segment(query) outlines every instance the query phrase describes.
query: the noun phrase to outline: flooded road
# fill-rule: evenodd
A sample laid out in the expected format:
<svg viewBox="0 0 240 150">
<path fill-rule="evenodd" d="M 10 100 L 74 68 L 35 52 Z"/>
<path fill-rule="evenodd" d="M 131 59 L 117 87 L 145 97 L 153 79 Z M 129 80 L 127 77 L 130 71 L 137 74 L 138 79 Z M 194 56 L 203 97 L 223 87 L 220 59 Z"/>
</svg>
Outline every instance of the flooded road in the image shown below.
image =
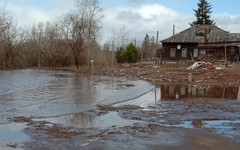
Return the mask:
<svg viewBox="0 0 240 150">
<path fill-rule="evenodd" d="M 97 104 L 112 104 L 132 99 L 149 91 L 154 87 L 152 85 L 143 81 L 131 81 L 119 78 L 86 76 L 78 76 L 73 73 L 60 71 L 40 70 L 18 70 L 14 71 L 0 71 L 0 114 L 1 112 L 0 120 L 0 124 L 8 122 L 7 118 L 11 118 L 15 116 L 36 117 L 49 117 L 82 112 L 92 109 Z"/>
<path fill-rule="evenodd" d="M 149 92 L 153 87 L 152 85 L 144 81 L 132 80 L 128 80 L 121 78 L 117 78 L 97 76 L 77 76 L 75 73 L 62 71 L 43 70 L 39 70 L 25 69 L 27 70 L 0 71 L 0 144 L 0 148 L 10 143 L 17 144 L 20 142 L 26 141 L 27 137 L 23 132 L 24 127 L 20 128 L 18 124 L 12 124 L 8 119 L 18 116 L 37 118 L 47 118 L 51 117 L 58 118 L 58 116 L 71 116 L 73 114 L 73 119 L 77 118 L 75 122 L 78 122 L 80 117 L 87 118 L 91 116 L 83 116 L 74 113 L 81 113 L 95 108 L 97 104 L 105 104 L 109 105 L 129 100 L 138 97 L 143 94 Z M 94 127 L 91 125 L 84 125 L 83 123 L 82 127 Z M 100 120 L 95 119 L 95 123 L 98 124 Z M 68 118 L 70 117 L 63 117 Z"/>
<path fill-rule="evenodd" d="M 25 123 L 11 123 L 7 124 L 4 124 L 0 125 L 0 149 L 2 149 L 6 150 L 11 149 L 11 147 L 17 150 L 21 150 L 20 146 L 21 147 L 23 146 L 23 142 L 30 141 L 30 137 L 23 132 L 23 130 L 27 127 Z"/>
<path fill-rule="evenodd" d="M 183 85 L 179 84 L 171 85 L 163 85 L 156 87 L 144 81 L 102 76 L 79 76 L 72 72 L 47 70 L 39 70 L 25 69 L 27 70 L 0 71 L 0 148 L 9 149 L 20 149 L 24 148 L 24 142 L 30 143 L 30 149 L 38 147 L 45 141 L 51 148 L 52 142 L 47 142 L 46 137 L 55 140 L 48 136 L 43 132 L 58 125 L 71 128 L 71 132 L 77 130 L 93 132 L 93 138 L 97 132 L 106 131 L 112 134 L 128 132 L 120 136 L 116 136 L 115 142 L 131 133 L 130 138 L 138 135 L 132 134 L 139 130 L 139 133 L 150 133 L 154 130 L 174 127 L 179 128 L 180 136 L 187 136 L 183 133 L 180 130 L 196 129 L 205 130 L 213 130 L 217 133 L 229 135 L 233 137 L 238 136 L 240 132 L 239 127 L 239 103 L 240 91 L 239 87 L 199 87 L 192 85 Z M 13 117 L 22 116 L 30 119 L 29 122 L 17 123 L 12 121 Z M 109 110 L 101 112 L 97 106 L 99 104 L 119 109 Z M 126 109 L 125 105 L 135 105 L 140 106 L 139 109 Z M 49 126 L 39 126 L 45 120 Z M 33 124 L 37 125 L 41 129 L 38 132 Z M 162 135 L 156 136 L 156 144 Z M 79 143 L 84 142 L 75 138 L 75 142 Z M 72 144 L 64 140 L 61 144 Z M 171 133 L 169 138 L 173 138 L 175 134 Z M 142 142 L 142 135 L 140 134 L 138 138 Z M 32 138 L 35 133 L 37 138 Z M 90 136 L 86 133 L 87 140 Z M 112 143 L 112 138 L 107 136 Z M 37 139 L 37 142 L 30 140 Z M 172 144 L 167 141 L 165 144 Z M 89 145 L 83 143 L 79 145 Z M 96 112 L 90 110 L 97 110 Z"/>
</svg>

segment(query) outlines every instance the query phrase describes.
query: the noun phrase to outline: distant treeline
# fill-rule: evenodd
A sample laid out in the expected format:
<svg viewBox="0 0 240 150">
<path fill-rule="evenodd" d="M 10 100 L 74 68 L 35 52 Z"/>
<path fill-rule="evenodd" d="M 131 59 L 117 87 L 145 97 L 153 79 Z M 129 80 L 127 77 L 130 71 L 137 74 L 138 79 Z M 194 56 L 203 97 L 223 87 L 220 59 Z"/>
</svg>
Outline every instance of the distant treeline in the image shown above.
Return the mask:
<svg viewBox="0 0 240 150">
<path fill-rule="evenodd" d="M 101 39 L 100 32 L 102 26 L 101 22 L 104 16 L 102 7 L 100 5 L 98 0 L 75 0 L 75 8 L 69 12 L 62 15 L 53 22 L 43 22 L 23 28 L 19 27 L 14 17 L 14 13 L 5 6 L 0 6 L 0 69 L 11 69 L 37 67 L 62 67 L 75 65 L 79 67 L 82 65 L 89 66 L 93 60 L 95 65 L 112 65 L 116 62 L 116 51 L 121 47 L 126 48 L 130 42 L 126 43 L 127 33 L 124 26 L 117 35 L 114 35 L 111 41 L 107 41 L 102 48 L 97 41 Z M 137 49 L 143 58 L 144 53 L 154 55 L 154 53 L 149 50 L 150 45 L 145 42 L 151 42 L 145 39 L 141 48 Z M 116 40 L 120 41 L 118 46 Z"/>
</svg>

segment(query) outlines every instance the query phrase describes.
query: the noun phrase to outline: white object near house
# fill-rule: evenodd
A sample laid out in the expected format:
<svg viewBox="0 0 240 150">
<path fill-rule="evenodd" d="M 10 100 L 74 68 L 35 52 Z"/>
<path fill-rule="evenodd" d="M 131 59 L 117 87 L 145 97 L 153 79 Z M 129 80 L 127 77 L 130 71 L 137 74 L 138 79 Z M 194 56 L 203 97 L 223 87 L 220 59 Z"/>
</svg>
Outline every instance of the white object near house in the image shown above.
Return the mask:
<svg viewBox="0 0 240 150">
<path fill-rule="evenodd" d="M 240 100 L 240 86 L 238 90 L 238 95 L 237 100 Z"/>
</svg>

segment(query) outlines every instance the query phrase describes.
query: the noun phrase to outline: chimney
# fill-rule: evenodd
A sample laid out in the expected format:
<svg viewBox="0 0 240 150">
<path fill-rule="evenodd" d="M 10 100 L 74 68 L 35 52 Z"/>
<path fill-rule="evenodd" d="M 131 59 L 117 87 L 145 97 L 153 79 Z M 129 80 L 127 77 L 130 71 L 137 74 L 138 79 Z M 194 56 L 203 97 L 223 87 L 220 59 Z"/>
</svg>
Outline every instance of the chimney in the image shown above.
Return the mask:
<svg viewBox="0 0 240 150">
<path fill-rule="evenodd" d="M 210 34 L 210 30 L 209 27 L 205 29 L 205 43 L 208 43 Z"/>
</svg>

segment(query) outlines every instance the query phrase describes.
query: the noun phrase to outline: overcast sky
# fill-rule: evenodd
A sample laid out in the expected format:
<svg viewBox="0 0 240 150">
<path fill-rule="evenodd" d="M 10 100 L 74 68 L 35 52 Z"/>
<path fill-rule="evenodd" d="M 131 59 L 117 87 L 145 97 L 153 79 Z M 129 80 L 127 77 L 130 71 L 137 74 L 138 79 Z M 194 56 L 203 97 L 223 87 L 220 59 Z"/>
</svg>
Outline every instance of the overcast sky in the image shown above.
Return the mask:
<svg viewBox="0 0 240 150">
<path fill-rule="evenodd" d="M 100 0 L 101 4 L 104 9 L 104 14 L 105 16 L 103 22 L 102 36 L 104 41 L 110 40 L 114 32 L 118 32 L 121 27 L 125 26 L 127 31 L 128 29 L 129 37 L 133 39 L 136 38 L 139 43 L 142 41 L 147 32 L 150 36 L 155 36 L 157 31 L 160 33 L 159 40 L 167 38 L 172 35 L 172 27 L 174 23 L 176 26 L 176 32 L 179 32 L 189 27 L 189 23 L 195 20 L 193 9 L 197 9 L 197 4 L 200 0 Z M 6 4 L 9 9 L 13 11 L 19 24 L 23 26 L 40 22 L 41 21 L 52 21 L 66 12 L 74 8 L 74 0 L 0 0 L 0 4 Z M 217 26 L 227 31 L 234 32 L 240 32 L 240 13 L 239 8 L 240 4 L 240 0 L 207 0 L 213 7 L 212 19 L 215 20 Z"/>
</svg>

